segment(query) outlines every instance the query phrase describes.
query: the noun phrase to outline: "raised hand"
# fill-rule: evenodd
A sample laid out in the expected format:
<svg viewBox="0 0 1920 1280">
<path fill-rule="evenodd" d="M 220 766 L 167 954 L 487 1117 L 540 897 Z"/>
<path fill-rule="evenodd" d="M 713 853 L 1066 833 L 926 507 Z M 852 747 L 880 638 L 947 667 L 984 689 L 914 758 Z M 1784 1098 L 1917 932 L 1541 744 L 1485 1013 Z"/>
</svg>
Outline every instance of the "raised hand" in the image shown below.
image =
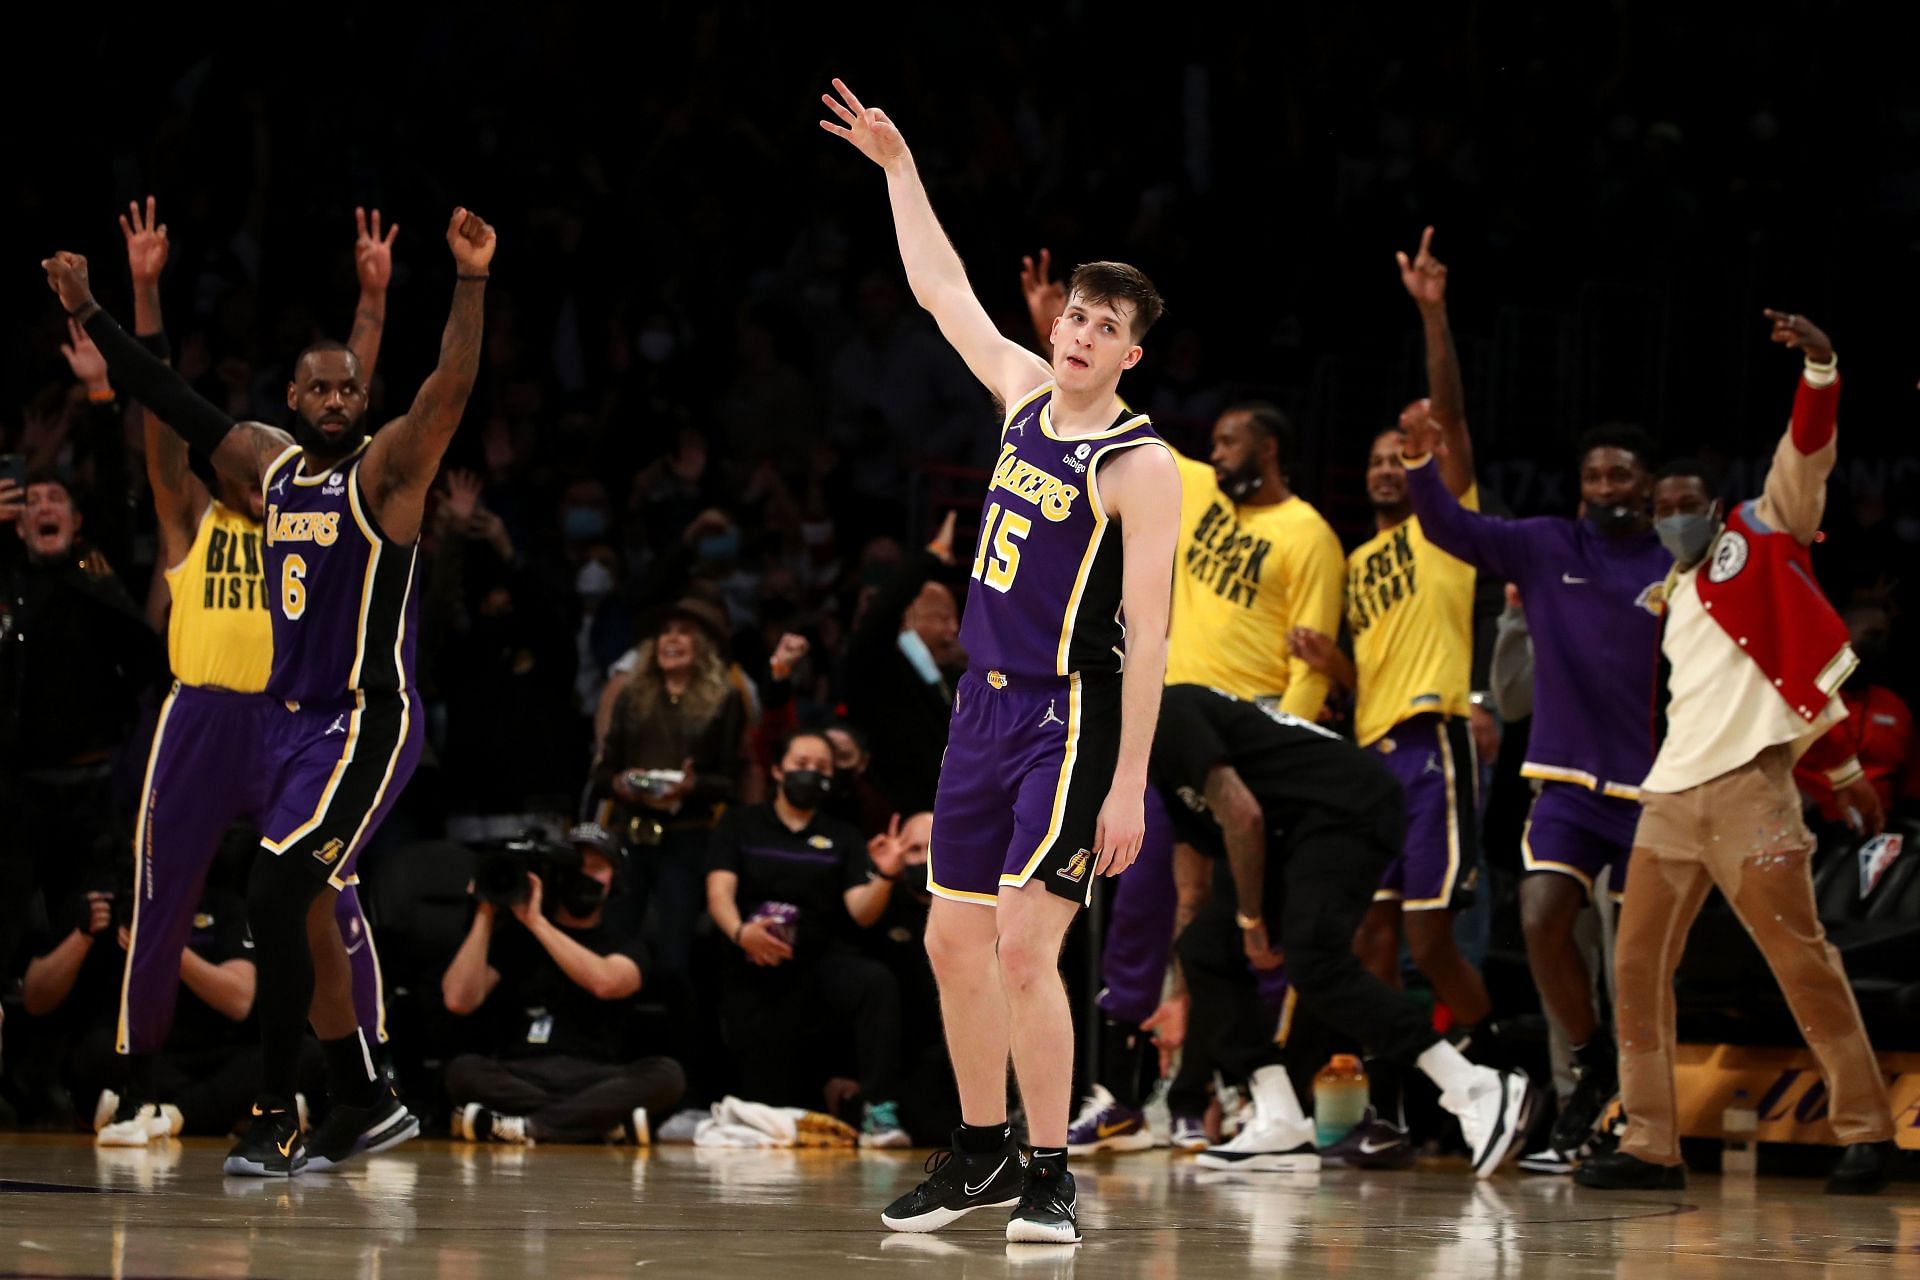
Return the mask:
<svg viewBox="0 0 1920 1280">
<path fill-rule="evenodd" d="M 480 501 L 483 485 L 481 478 L 476 472 L 464 469 L 456 469 L 448 473 L 446 479 L 446 506 L 450 519 L 463 528 L 474 515 Z"/>
<path fill-rule="evenodd" d="M 77 379 L 86 385 L 90 394 L 110 393 L 106 361 L 82 326 L 70 317 L 67 322 L 70 342 L 60 344 L 60 351 Z"/>
<path fill-rule="evenodd" d="M 486 275 L 497 244 L 495 230 L 478 215 L 463 208 L 455 208 L 447 228 L 446 237 L 455 259 L 459 273 L 463 275 Z"/>
<path fill-rule="evenodd" d="M 1043 247 L 1039 253 L 1037 263 L 1033 256 L 1023 256 L 1020 277 L 1020 288 L 1037 331 L 1041 330 L 1064 312 L 1066 303 L 1066 287 L 1063 281 L 1052 279 L 1050 250 Z"/>
<path fill-rule="evenodd" d="M 53 256 L 42 261 L 50 289 L 58 296 L 64 309 L 72 316 L 95 306 L 91 292 L 87 261 L 84 256 L 66 251 L 57 251 Z"/>
<path fill-rule="evenodd" d="M 383 237 L 380 209 L 369 212 L 361 207 L 355 207 L 356 235 L 354 248 L 356 271 L 361 287 L 371 291 L 384 291 L 390 283 L 392 270 L 392 245 L 399 229 L 397 222 L 388 227 Z"/>
<path fill-rule="evenodd" d="M 935 537 L 928 544 L 927 550 L 948 567 L 956 564 L 954 545 L 957 512 L 949 509 Z"/>
<path fill-rule="evenodd" d="M 831 82 L 839 98 L 831 94 L 822 94 L 822 102 L 843 123 L 837 124 L 830 120 L 819 121 L 823 129 L 850 142 L 872 161 L 884 168 L 907 155 L 907 145 L 896 127 L 881 109 L 865 107 L 842 80 L 836 78 Z"/>
<path fill-rule="evenodd" d="M 1431 400 L 1423 398 L 1412 402 L 1403 410 L 1399 420 L 1399 426 L 1405 438 L 1402 447 L 1403 456 L 1410 458 L 1418 458 L 1430 455 L 1446 456 L 1448 452 L 1440 422 L 1433 414 Z"/>
<path fill-rule="evenodd" d="M 875 870 L 884 877 L 891 879 L 899 874 L 905 863 L 906 843 L 901 836 L 901 816 L 896 812 L 891 819 L 887 830 L 872 837 L 868 843 L 868 853 Z"/>
<path fill-rule="evenodd" d="M 770 659 L 770 670 L 775 679 L 782 680 L 790 678 L 794 670 L 810 651 L 810 643 L 804 635 L 789 632 L 782 635 Z"/>
<path fill-rule="evenodd" d="M 24 489 L 9 476 L 0 476 L 0 524 L 16 523 L 23 514 L 25 509 Z"/>
<path fill-rule="evenodd" d="M 1448 268 L 1431 255 L 1430 244 L 1435 230 L 1431 225 L 1424 229 L 1418 250 L 1411 261 L 1405 251 L 1396 251 L 1396 256 L 1404 288 L 1418 305 L 1424 308 L 1444 305 Z"/>
<path fill-rule="evenodd" d="M 129 215 L 121 215 L 119 222 L 126 241 L 130 272 L 136 286 L 158 281 L 168 257 L 169 245 L 166 226 L 157 222 L 154 196 L 148 195 L 143 212 L 139 202 L 129 202 Z"/>
<path fill-rule="evenodd" d="M 1763 308 L 1763 314 L 1773 323 L 1770 337 L 1773 342 L 1802 351 L 1808 361 L 1818 364 L 1829 364 L 1834 356 L 1834 349 L 1828 336 L 1808 319 L 1796 313 L 1785 313 Z"/>
</svg>

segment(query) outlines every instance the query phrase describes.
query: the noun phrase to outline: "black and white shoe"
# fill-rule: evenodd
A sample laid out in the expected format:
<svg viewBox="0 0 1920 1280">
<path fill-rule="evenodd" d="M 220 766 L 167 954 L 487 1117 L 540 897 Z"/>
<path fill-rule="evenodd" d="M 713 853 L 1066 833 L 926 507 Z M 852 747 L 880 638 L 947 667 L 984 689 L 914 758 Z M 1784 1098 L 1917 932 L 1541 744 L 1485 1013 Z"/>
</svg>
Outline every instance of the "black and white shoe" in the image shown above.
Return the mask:
<svg viewBox="0 0 1920 1280">
<path fill-rule="evenodd" d="M 1449 1093 L 1442 1095 L 1442 1106 L 1456 1116 L 1472 1155 L 1472 1166 L 1477 1177 L 1490 1177 L 1496 1172 L 1523 1133 L 1532 1107 L 1533 1087 L 1526 1073 L 1477 1067 L 1473 1084 L 1459 1094 Z"/>
<path fill-rule="evenodd" d="M 994 1153 L 976 1154 L 960 1151 L 956 1135 L 954 1147 L 933 1152 L 924 1167 L 929 1176 L 912 1190 L 890 1204 L 881 1216 L 884 1225 L 894 1231 L 917 1233 L 937 1231 L 980 1207 L 1004 1208 L 1020 1204 L 1026 1175 L 1026 1159 L 1011 1141 Z"/>
<path fill-rule="evenodd" d="M 1009 1243 L 1044 1244 L 1077 1244 L 1082 1239 L 1077 1224 L 1077 1199 L 1074 1176 L 1063 1167 L 1036 1162 L 1028 1167 L 1025 1189 L 1006 1228 L 1006 1238 Z"/>
<path fill-rule="evenodd" d="M 264 1107 L 255 1103 L 248 1132 L 230 1152 L 224 1161 L 224 1172 L 229 1175 L 259 1177 L 290 1177 L 304 1171 L 307 1166 L 307 1156 L 296 1113 L 292 1108 L 281 1106 Z"/>
<path fill-rule="evenodd" d="M 382 1096 L 370 1105 L 358 1106 L 335 1102 L 306 1144 L 306 1170 L 318 1172 L 335 1169 L 354 1156 L 384 1151 L 418 1135 L 420 1122 L 388 1088 L 383 1087 Z"/>
</svg>

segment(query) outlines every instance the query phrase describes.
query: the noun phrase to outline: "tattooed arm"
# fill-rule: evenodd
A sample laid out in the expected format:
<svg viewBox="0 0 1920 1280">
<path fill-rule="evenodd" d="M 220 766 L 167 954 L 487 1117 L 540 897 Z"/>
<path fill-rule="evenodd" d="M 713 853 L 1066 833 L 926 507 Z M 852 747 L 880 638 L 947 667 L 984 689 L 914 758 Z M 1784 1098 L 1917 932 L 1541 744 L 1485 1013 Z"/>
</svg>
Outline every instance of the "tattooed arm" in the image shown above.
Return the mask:
<svg viewBox="0 0 1920 1280">
<path fill-rule="evenodd" d="M 495 231 L 476 214 L 456 208 L 446 234 L 458 268 L 453 303 L 443 336 L 438 365 L 422 385 L 406 414 L 376 433 L 361 469 L 376 521 L 388 538 L 410 544 L 419 534 L 426 495 L 459 422 L 477 377 L 483 328 L 485 283 L 496 242 Z"/>
</svg>

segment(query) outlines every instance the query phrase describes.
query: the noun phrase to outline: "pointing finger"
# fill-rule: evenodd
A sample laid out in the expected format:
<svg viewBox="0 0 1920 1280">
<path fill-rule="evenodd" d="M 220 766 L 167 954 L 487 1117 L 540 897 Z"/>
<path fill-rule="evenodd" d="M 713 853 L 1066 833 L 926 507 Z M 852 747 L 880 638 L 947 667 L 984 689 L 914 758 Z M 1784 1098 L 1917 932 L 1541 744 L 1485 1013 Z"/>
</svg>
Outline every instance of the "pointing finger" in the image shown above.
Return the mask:
<svg viewBox="0 0 1920 1280">
<path fill-rule="evenodd" d="M 1417 256 L 1422 259 L 1430 258 L 1430 245 L 1435 229 L 1430 225 L 1424 228 Z"/>
</svg>

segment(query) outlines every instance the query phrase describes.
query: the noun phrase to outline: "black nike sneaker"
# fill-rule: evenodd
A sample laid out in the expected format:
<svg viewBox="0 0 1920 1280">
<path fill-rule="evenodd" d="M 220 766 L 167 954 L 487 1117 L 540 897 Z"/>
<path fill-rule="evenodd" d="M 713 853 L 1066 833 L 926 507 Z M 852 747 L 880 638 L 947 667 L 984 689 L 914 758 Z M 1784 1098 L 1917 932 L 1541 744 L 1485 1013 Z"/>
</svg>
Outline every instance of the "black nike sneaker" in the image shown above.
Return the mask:
<svg viewBox="0 0 1920 1280">
<path fill-rule="evenodd" d="M 1077 1225 L 1077 1200 L 1074 1176 L 1061 1165 L 1035 1162 L 1028 1167 L 1025 1189 L 1006 1229 L 1006 1239 L 1011 1243 L 1072 1244 L 1082 1241 Z"/>
<path fill-rule="evenodd" d="M 417 1135 L 420 1127 L 418 1119 L 399 1101 L 390 1088 L 383 1086 L 382 1094 L 373 1104 L 358 1106 L 335 1102 L 306 1144 L 306 1170 L 317 1172 L 335 1169 L 355 1155 L 384 1151 Z"/>
<path fill-rule="evenodd" d="M 976 1154 L 959 1150 L 957 1132 L 953 1147 L 933 1152 L 924 1167 L 929 1176 L 910 1192 L 894 1201 L 881 1215 L 883 1224 L 893 1231 L 919 1233 L 938 1231 L 979 1207 L 1005 1208 L 1020 1204 L 1027 1161 L 1012 1140 L 996 1152 Z"/>
<path fill-rule="evenodd" d="M 296 1113 L 290 1106 L 274 1105 L 264 1107 L 256 1102 L 247 1133 L 229 1153 L 224 1162 L 224 1171 L 227 1175 L 261 1177 L 289 1177 L 303 1172 L 307 1166 L 307 1156 Z"/>
<path fill-rule="evenodd" d="M 1575 1087 L 1561 1108 L 1551 1134 L 1550 1145 L 1559 1151 L 1576 1153 L 1589 1141 L 1600 1118 L 1618 1091 L 1617 1067 L 1609 1051 L 1606 1056 L 1587 1061 L 1576 1060 L 1572 1065 Z"/>
</svg>

